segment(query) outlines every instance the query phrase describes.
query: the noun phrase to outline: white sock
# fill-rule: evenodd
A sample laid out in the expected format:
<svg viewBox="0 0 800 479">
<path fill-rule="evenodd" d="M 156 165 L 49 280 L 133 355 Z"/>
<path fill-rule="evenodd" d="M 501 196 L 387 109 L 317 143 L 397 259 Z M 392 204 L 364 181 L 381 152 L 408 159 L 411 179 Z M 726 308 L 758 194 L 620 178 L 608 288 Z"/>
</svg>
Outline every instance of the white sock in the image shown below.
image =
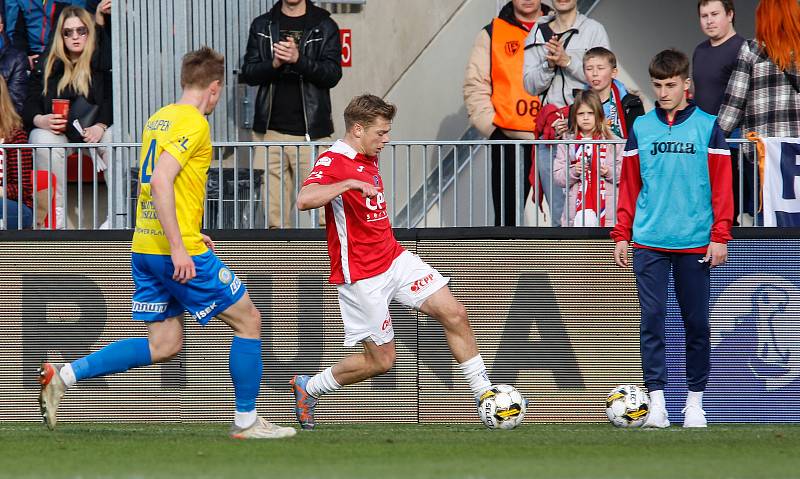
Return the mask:
<svg viewBox="0 0 800 479">
<path fill-rule="evenodd" d="M 649 392 L 650 400 L 650 406 L 651 410 L 660 409 L 665 409 L 665 401 L 664 394 L 663 390 L 657 390 Z"/>
<path fill-rule="evenodd" d="M 686 406 L 696 406 L 702 409 L 702 404 L 703 392 L 697 392 L 689 391 L 687 397 L 686 402 Z"/>
<path fill-rule="evenodd" d="M 459 365 L 465 378 L 468 382 L 471 389 L 476 399 L 480 397 L 482 393 L 491 388 L 492 384 L 488 377 L 487 371 L 483 360 L 480 354 L 464 362 Z"/>
<path fill-rule="evenodd" d="M 70 362 L 60 369 L 59 375 L 64 382 L 66 387 L 70 387 L 76 384 L 77 380 L 73 369 Z"/>
<path fill-rule="evenodd" d="M 257 413 L 255 409 L 251 411 L 247 412 L 242 412 L 236 411 L 235 416 L 235 425 L 242 429 L 246 429 L 253 425 L 257 419 Z"/>
<path fill-rule="evenodd" d="M 332 367 L 330 367 L 312 377 L 308 382 L 306 386 L 306 391 L 313 397 L 318 398 L 324 394 L 336 391 L 342 388 L 342 387 L 335 379 L 332 372 Z"/>
</svg>

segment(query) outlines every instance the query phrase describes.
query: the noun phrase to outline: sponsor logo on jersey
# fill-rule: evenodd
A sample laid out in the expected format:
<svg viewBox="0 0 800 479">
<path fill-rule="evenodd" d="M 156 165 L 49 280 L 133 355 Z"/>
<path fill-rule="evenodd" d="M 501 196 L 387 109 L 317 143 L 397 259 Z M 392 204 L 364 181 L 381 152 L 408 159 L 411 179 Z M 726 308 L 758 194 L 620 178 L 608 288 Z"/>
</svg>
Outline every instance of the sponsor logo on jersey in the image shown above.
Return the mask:
<svg viewBox="0 0 800 479">
<path fill-rule="evenodd" d="M 362 165 L 360 166 L 358 166 L 357 169 L 358 172 L 363 172 L 364 170 L 364 166 Z"/>
<path fill-rule="evenodd" d="M 430 285 L 433 280 L 433 273 L 429 273 L 428 275 L 424 277 L 413 282 L 411 288 L 411 292 L 415 294 L 419 293 Z"/>
<path fill-rule="evenodd" d="M 131 310 L 133 312 L 156 313 L 162 313 L 166 311 L 168 304 L 167 302 L 152 303 L 133 301 Z"/>
<path fill-rule="evenodd" d="M 306 181 L 312 180 L 310 181 L 318 180 L 322 179 L 323 175 L 324 174 L 320 171 L 312 171 L 310 175 L 308 177 Z"/>
<path fill-rule="evenodd" d="M 227 268 L 224 267 L 219 270 L 218 274 L 218 278 L 220 282 L 226 285 L 230 284 L 231 280 L 233 279 L 233 275 L 231 271 Z"/>
<path fill-rule="evenodd" d="M 690 142 L 666 141 L 662 142 L 653 142 L 650 154 L 652 155 L 668 153 L 687 154 L 695 154 L 697 150 L 695 144 Z"/>
<path fill-rule="evenodd" d="M 328 157 L 320 157 L 315 164 L 314 167 L 322 166 L 327 167 L 331 166 L 332 162 L 332 158 Z"/>
<path fill-rule="evenodd" d="M 373 178 L 374 186 L 378 187 L 379 185 L 380 187 L 380 180 L 378 176 L 377 175 L 373 175 Z"/>
<path fill-rule="evenodd" d="M 197 320 L 201 320 L 206 317 L 210 315 L 216 308 L 217 306 L 216 302 L 213 302 L 213 303 L 204 309 L 200 311 L 195 312 L 193 315 Z"/>
<path fill-rule="evenodd" d="M 365 197 L 365 203 L 368 208 L 373 211 L 385 210 L 386 203 L 384 194 L 381 192 L 379 192 L 374 199 L 370 197 Z"/>
</svg>

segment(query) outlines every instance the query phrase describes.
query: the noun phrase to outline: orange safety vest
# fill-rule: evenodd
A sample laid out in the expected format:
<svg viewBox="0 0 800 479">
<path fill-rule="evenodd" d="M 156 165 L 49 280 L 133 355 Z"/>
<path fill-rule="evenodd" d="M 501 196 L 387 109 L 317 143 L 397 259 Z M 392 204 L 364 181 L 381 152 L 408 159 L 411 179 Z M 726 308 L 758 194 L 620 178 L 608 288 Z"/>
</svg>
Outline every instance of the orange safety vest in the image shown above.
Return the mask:
<svg viewBox="0 0 800 479">
<path fill-rule="evenodd" d="M 530 132 L 534 131 L 536 117 L 541 107 L 541 103 L 538 97 L 530 95 L 523 86 L 524 52 L 525 39 L 529 33 L 522 28 L 510 24 L 506 21 L 499 18 L 495 18 L 492 25 L 491 48 L 491 68 L 492 94 L 491 98 L 495 112 L 493 123 L 502 129 Z"/>
</svg>

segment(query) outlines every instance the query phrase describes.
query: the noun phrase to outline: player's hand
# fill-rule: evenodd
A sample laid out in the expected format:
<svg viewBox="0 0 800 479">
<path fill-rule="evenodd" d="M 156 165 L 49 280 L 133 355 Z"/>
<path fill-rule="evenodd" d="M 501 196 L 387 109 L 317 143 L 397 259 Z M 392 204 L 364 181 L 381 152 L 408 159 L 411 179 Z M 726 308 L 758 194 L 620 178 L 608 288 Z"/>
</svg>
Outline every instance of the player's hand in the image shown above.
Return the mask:
<svg viewBox="0 0 800 479">
<path fill-rule="evenodd" d="M 710 267 L 713 268 L 717 266 L 721 265 L 725 263 L 727 259 L 727 245 L 721 243 L 711 242 L 708 247 L 707 252 L 701 262 L 710 262 Z"/>
<path fill-rule="evenodd" d="M 83 137 L 83 141 L 87 143 L 98 143 L 100 142 L 105 131 L 103 128 L 98 125 L 94 125 L 84 129 Z"/>
<path fill-rule="evenodd" d="M 201 237 L 203 242 L 212 252 L 216 252 L 215 249 L 215 244 L 212 239 L 208 236 L 204 234 L 201 233 Z"/>
<path fill-rule="evenodd" d="M 67 120 L 61 115 L 52 113 L 45 115 L 38 115 L 34 121 L 35 125 L 36 126 L 42 129 L 57 135 L 63 134 L 66 128 Z"/>
<path fill-rule="evenodd" d="M 614 260 L 617 266 L 623 268 L 628 267 L 628 248 L 629 244 L 628 241 L 623 240 L 616 243 L 614 251 Z"/>
<path fill-rule="evenodd" d="M 378 193 L 382 191 L 382 188 L 372 185 L 372 184 L 357 180 L 350 180 L 348 186 L 350 190 L 356 190 L 360 191 L 363 197 L 368 197 L 372 198 L 378 195 Z"/>
<path fill-rule="evenodd" d="M 273 55 L 283 63 L 293 64 L 297 62 L 299 58 L 299 48 L 292 38 L 288 38 L 287 40 L 275 43 L 273 47 Z"/>
<path fill-rule="evenodd" d="M 191 257 L 185 249 L 182 249 L 171 253 L 171 257 L 174 268 L 173 280 L 177 281 L 182 284 L 185 284 L 195 277 L 196 275 L 195 265 Z"/>
</svg>

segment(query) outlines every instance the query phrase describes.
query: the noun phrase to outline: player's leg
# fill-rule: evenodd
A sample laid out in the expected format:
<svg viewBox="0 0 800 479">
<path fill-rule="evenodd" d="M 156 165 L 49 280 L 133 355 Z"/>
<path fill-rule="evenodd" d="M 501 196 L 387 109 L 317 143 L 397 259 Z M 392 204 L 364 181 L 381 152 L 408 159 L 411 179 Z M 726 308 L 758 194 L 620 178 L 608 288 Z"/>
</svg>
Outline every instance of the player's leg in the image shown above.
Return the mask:
<svg viewBox="0 0 800 479">
<path fill-rule="evenodd" d="M 296 413 L 298 421 L 303 429 L 314 429 L 314 410 L 318 400 L 322 395 L 336 391 L 346 385 L 356 383 L 381 374 L 389 370 L 394 364 L 396 355 L 393 330 L 388 307 L 394 288 L 391 281 L 391 274 L 384 273 L 375 277 L 338 286 L 338 295 L 345 333 L 344 346 L 353 347 L 360 341 L 363 345 L 363 352 L 349 355 L 338 363 L 313 376 L 300 375 L 294 376 L 291 382 L 296 402 Z"/>
<path fill-rule="evenodd" d="M 640 349 L 645 383 L 651 398 L 650 411 L 645 427 L 665 428 L 669 426 L 663 391 L 664 387 L 667 382 L 667 374 L 665 354 L 665 328 L 667 293 L 670 267 L 670 254 L 636 247 L 633 254 L 633 269 L 635 274 L 641 311 L 640 334 Z"/>
<path fill-rule="evenodd" d="M 710 369 L 710 338 L 709 315 L 710 287 L 710 271 L 708 263 L 701 263 L 702 254 L 684 254 L 675 256 L 673 267 L 676 295 L 680 308 L 686 335 L 686 370 L 688 389 L 686 404 L 684 410 L 684 427 L 706 427 L 707 423 L 702 405 L 702 397 L 708 380 Z"/>
<path fill-rule="evenodd" d="M 140 320 L 148 323 L 148 338 L 129 338 L 112 343 L 93 353 L 68 364 L 44 363 L 39 372 L 39 380 L 42 387 L 39 399 L 41 411 L 48 428 L 54 428 L 57 422 L 57 411 L 65 390 L 82 380 L 109 375 L 167 360 L 175 356 L 182 348 L 182 320 L 183 308 L 172 297 L 169 291 L 162 286 L 159 279 L 151 274 L 153 263 L 159 268 L 163 259 L 155 255 L 141 255 L 133 254 L 131 264 L 135 290 L 132 302 L 132 316 L 134 320 Z"/>
<path fill-rule="evenodd" d="M 492 387 L 464 306 L 454 297 L 447 286 L 450 278 L 444 278 L 440 273 L 414 254 L 406 251 L 397 258 L 390 269 L 397 288 L 394 299 L 407 306 L 422 312 L 436 319 L 443 327 L 449 348 L 460 367 L 476 399 Z"/>
</svg>

